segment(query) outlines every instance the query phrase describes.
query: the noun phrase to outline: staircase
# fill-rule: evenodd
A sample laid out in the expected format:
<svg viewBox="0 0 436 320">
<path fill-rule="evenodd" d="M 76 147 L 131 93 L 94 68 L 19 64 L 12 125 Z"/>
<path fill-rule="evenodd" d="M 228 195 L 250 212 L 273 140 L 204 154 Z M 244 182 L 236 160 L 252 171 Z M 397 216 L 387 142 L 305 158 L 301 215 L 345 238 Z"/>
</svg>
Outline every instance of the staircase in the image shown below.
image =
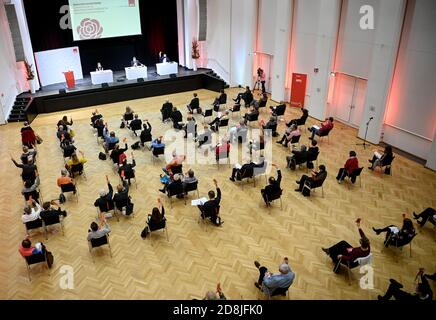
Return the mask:
<svg viewBox="0 0 436 320">
<path fill-rule="evenodd" d="M 208 75 L 213 77 L 219 80 L 224 82 L 225 83 L 224 88 L 225 89 L 226 89 L 230 87 L 229 84 L 228 84 L 217 74 L 212 70 L 206 73 L 208 74 Z"/>
<path fill-rule="evenodd" d="M 31 97 L 17 97 L 10 113 L 9 117 L 8 122 L 22 122 L 27 121 L 27 116 L 26 118 L 25 110 L 30 103 L 31 101 Z"/>
</svg>

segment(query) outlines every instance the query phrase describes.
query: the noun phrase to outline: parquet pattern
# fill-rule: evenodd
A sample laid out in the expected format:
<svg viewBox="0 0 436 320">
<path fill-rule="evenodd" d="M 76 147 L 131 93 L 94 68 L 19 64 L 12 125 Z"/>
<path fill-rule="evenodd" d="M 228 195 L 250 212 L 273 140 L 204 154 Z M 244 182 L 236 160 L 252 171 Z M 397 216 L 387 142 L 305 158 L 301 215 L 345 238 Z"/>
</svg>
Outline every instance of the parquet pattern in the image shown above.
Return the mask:
<svg viewBox="0 0 436 320">
<path fill-rule="evenodd" d="M 97 158 L 101 149 L 88 122 L 94 107 L 38 116 L 32 126 L 45 141 L 39 148 L 38 166 L 41 178 L 41 189 L 44 200 L 58 198 L 59 192 L 56 181 L 64 162 L 55 133 L 57 121 L 65 114 L 73 118 L 77 147 L 85 152 L 88 162 L 85 167 L 87 180 L 79 178 L 80 202 L 68 201 L 64 206 L 68 213 L 65 223 L 65 237 L 59 232 L 50 234 L 46 242 L 42 233 L 32 233 L 32 242 L 43 241 L 54 255 L 55 263 L 50 273 L 38 266 L 32 267 L 32 281 L 28 282 L 25 264 L 17 249 L 25 233 L 20 217 L 23 205 L 20 172 L 10 161 L 10 154 L 19 159 L 21 151 L 19 130 L 21 126 L 13 123 L 0 127 L 0 179 L 1 183 L 0 238 L 0 299 L 190 299 L 201 296 L 220 282 L 228 299 L 257 299 L 259 295 L 253 284 L 258 275 L 252 261 L 258 260 L 275 272 L 282 258 L 288 255 L 292 269 L 296 272 L 296 279 L 290 291 L 290 299 L 374 299 L 386 289 L 389 277 L 395 278 L 405 285 L 406 290 L 414 290 L 413 277 L 419 267 L 425 267 L 430 272 L 436 272 L 436 234 L 431 225 L 421 228 L 413 243 L 413 258 L 409 257 L 407 250 L 399 254 L 392 250 L 382 250 L 383 237 L 374 235 L 370 227 L 401 223 L 401 213 L 419 211 L 429 206 L 436 207 L 436 173 L 397 155 L 393 167 L 393 176 L 380 175 L 365 169 L 362 175 L 362 188 L 337 184 L 334 178 L 347 157 L 349 150 L 356 150 L 361 164 L 366 167 L 374 147 L 365 150 L 357 146 L 356 130 L 336 122 L 331 138 L 320 143 L 320 163 L 326 164 L 329 174 L 323 199 L 318 190 L 310 199 L 294 192 L 295 182 L 306 170 L 289 171 L 285 168 L 287 151 L 273 142 L 274 161 L 283 169 L 283 211 L 277 202 L 268 210 L 261 201 L 260 190 L 266 181 L 259 177 L 256 186 L 229 182 L 231 169 L 224 165 L 191 165 L 199 179 L 200 196 L 204 196 L 213 186 L 212 179 L 216 177 L 223 192 L 221 214 L 225 223 L 221 229 L 197 224 L 198 210 L 175 199 L 171 210 L 168 201 L 164 198 L 167 213 L 169 242 L 161 231 L 153 235 L 151 239 L 142 240 L 140 234 L 159 194 L 162 160 L 153 164 L 148 151 L 135 151 L 138 188 L 131 187 L 136 216 L 132 219 L 111 220 L 111 240 L 113 259 L 105 249 L 95 251 L 95 263 L 91 260 L 86 239 L 87 229 L 97 213 L 93 205 L 99 189 L 105 186 L 105 173 L 109 176 L 114 187 L 119 181 L 109 161 L 103 162 Z M 354 223 L 357 217 L 363 218 L 363 227 L 372 244 L 374 275 L 374 290 L 363 290 L 358 286 L 359 270 L 353 270 L 353 283 L 349 286 L 344 274 L 333 275 L 331 263 L 320 249 L 344 239 L 353 244 L 358 245 L 358 236 Z M 161 124 L 159 108 L 167 96 L 97 106 L 111 127 L 121 137 L 128 137 L 130 146 L 134 139 L 128 129 L 119 129 L 120 119 L 126 105 L 130 105 L 143 119 L 148 117 L 153 127 L 153 135 L 157 136 L 168 130 L 169 124 Z M 74 289 L 64 291 L 59 285 L 62 265 L 74 267 Z M 170 100 L 186 114 L 186 105 L 193 93 L 187 92 L 169 96 Z M 198 93 L 203 105 L 212 103 L 216 93 L 199 89 Z M 299 110 L 287 108 L 286 120 L 299 116 Z M 228 89 L 229 97 L 234 97 L 239 89 Z M 308 144 L 308 131 L 303 133 L 302 142 Z M 280 122 L 279 132 L 284 132 L 284 123 Z M 260 118 L 267 118 L 268 114 L 264 109 Z M 319 122 L 310 118 L 310 124 Z"/>
</svg>

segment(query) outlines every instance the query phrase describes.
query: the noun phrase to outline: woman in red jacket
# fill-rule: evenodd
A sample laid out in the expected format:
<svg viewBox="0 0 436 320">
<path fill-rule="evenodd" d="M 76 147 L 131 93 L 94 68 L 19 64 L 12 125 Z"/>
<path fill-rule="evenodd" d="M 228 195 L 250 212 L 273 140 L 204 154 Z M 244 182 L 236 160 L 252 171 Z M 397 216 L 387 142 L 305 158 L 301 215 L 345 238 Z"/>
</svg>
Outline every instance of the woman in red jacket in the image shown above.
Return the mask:
<svg viewBox="0 0 436 320">
<path fill-rule="evenodd" d="M 340 168 L 338 174 L 336 178 L 339 184 L 340 183 L 348 176 L 351 177 L 352 184 L 353 183 L 355 183 L 356 179 L 357 178 L 353 176 L 353 172 L 357 169 L 359 168 L 359 166 L 357 156 L 355 151 L 350 151 L 349 155 L 349 159 L 345 162 L 344 168 Z"/>
</svg>

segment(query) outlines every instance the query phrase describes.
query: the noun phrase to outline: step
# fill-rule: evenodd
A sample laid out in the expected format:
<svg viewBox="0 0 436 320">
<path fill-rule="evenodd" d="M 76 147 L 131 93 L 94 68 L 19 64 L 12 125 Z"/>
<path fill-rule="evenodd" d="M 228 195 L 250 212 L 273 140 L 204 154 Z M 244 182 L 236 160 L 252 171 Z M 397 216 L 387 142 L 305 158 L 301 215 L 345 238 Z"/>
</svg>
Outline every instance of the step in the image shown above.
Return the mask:
<svg viewBox="0 0 436 320">
<path fill-rule="evenodd" d="M 16 110 L 12 109 L 10 113 L 12 116 L 12 114 L 16 115 L 23 114 L 24 116 L 25 112 L 22 110 Z"/>
</svg>

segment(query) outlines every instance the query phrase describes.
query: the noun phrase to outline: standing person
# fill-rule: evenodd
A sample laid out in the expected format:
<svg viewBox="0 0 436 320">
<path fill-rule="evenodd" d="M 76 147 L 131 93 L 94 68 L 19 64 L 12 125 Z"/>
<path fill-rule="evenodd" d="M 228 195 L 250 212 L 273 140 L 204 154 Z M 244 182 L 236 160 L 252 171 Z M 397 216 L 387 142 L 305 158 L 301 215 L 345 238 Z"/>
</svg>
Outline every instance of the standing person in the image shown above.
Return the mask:
<svg viewBox="0 0 436 320">
<path fill-rule="evenodd" d="M 220 219 L 219 210 L 221 198 L 221 191 L 219 187 L 218 188 L 218 183 L 216 179 L 212 179 L 216 188 L 216 193 L 212 190 L 208 192 L 209 200 L 202 205 L 199 205 L 198 207 L 201 213 L 201 219 L 209 218 L 212 223 L 217 226 L 220 226 L 225 222 Z"/>
<path fill-rule="evenodd" d="M 257 74 L 258 78 L 257 82 L 259 83 L 260 82 L 262 89 L 262 94 L 266 93 L 265 82 L 266 84 L 266 78 L 264 70 L 260 67 L 257 70 Z"/>
</svg>

